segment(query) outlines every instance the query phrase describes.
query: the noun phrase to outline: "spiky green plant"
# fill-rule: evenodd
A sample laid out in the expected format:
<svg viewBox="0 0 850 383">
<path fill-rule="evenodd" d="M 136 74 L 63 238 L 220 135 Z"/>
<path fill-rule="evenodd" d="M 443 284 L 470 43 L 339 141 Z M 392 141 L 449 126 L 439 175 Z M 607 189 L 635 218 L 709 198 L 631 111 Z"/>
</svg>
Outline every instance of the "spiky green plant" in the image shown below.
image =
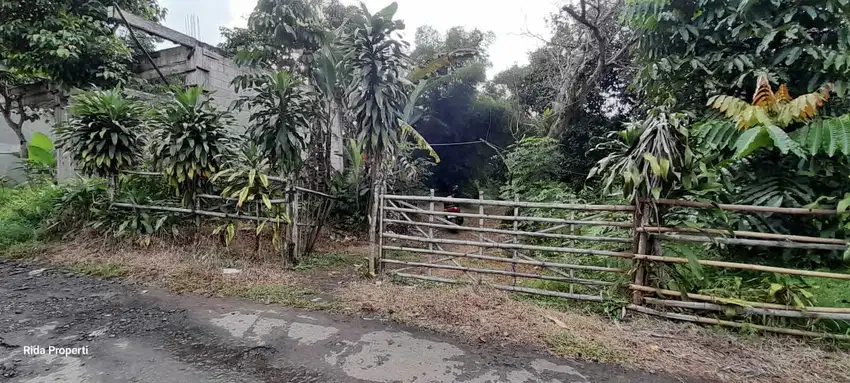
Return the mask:
<svg viewBox="0 0 850 383">
<path fill-rule="evenodd" d="M 212 98 L 206 97 L 201 87 L 193 87 L 186 90 L 174 90 L 173 100 L 162 107 L 157 118 L 158 127 L 154 134 L 153 160 L 156 166 L 163 171 L 170 185 L 176 189 L 185 206 L 189 206 L 195 194 L 205 189 L 210 178 L 217 172 L 221 170 L 222 166 L 234 152 L 234 139 L 229 129 L 234 121 L 230 112 L 219 110 L 211 104 Z"/>
<path fill-rule="evenodd" d="M 111 90 L 97 90 L 82 92 L 72 98 L 69 123 L 57 127 L 57 146 L 68 152 L 80 170 L 86 175 L 113 178 L 120 170 L 133 168 L 143 156 L 141 152 L 144 145 L 145 119 L 147 112 L 144 106 L 124 96 L 119 88 Z"/>
</svg>

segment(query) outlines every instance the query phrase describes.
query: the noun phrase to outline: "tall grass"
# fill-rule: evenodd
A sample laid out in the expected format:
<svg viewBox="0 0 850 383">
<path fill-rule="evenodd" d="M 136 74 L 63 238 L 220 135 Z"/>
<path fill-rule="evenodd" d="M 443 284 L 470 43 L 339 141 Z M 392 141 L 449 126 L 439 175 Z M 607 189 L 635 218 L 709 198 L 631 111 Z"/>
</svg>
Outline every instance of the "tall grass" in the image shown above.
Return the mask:
<svg viewBox="0 0 850 383">
<path fill-rule="evenodd" d="M 0 187 L 0 248 L 7 248 L 13 245 L 39 239 L 44 233 L 43 223 L 50 217 L 53 212 L 54 201 L 60 196 L 61 190 L 53 185 L 44 185 L 14 188 L 6 187 Z"/>
</svg>

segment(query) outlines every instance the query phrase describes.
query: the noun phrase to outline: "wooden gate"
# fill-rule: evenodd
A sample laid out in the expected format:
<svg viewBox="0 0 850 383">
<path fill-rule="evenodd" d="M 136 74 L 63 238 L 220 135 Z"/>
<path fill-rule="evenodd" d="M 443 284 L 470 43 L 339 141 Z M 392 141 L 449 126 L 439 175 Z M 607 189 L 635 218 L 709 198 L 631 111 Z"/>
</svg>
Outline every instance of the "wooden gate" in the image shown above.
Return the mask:
<svg viewBox="0 0 850 383">
<path fill-rule="evenodd" d="M 627 285 L 635 246 L 634 205 L 594 205 L 509 201 L 487 200 L 481 194 L 478 199 L 435 197 L 432 190 L 431 196 L 384 195 L 381 199 L 381 223 L 378 248 L 378 263 L 383 271 L 391 276 L 447 283 L 469 283 L 487 285 L 502 290 L 591 301 L 603 301 L 607 288 Z M 460 204 L 462 213 L 450 213 L 443 210 L 444 203 Z M 461 226 L 449 220 L 448 216 L 462 217 L 466 222 Z"/>
</svg>

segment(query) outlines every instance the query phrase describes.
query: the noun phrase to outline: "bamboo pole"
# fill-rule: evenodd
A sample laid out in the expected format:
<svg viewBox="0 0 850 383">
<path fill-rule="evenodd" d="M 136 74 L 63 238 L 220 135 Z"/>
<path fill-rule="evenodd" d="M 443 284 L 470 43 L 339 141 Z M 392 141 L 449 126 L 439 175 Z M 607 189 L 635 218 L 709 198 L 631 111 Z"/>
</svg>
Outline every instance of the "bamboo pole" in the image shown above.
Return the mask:
<svg viewBox="0 0 850 383">
<path fill-rule="evenodd" d="M 429 227 L 428 230 L 428 235 L 427 235 L 429 239 L 434 239 L 434 234 L 433 227 Z M 435 211 L 435 204 L 432 200 L 429 203 L 429 211 Z M 429 263 L 434 263 L 434 257 L 433 253 L 429 252 L 428 257 Z M 434 219 L 434 215 L 428 215 L 429 223 L 433 225 Z M 434 243 L 428 243 L 428 247 L 429 251 L 433 251 Z M 433 197 L 435 196 L 435 190 L 430 188 L 430 196 Z M 432 269 L 428 268 L 427 272 L 429 276 L 432 275 Z"/>
<path fill-rule="evenodd" d="M 699 323 L 713 325 L 719 325 L 738 328 L 744 327 L 764 331 L 784 334 L 789 335 L 802 336 L 818 338 L 827 338 L 841 340 L 850 340 L 850 335 L 844 335 L 825 333 L 821 333 L 792 329 L 774 327 L 754 324 L 720 320 L 691 315 L 663 312 L 633 304 L 631 304 L 626 307 L 631 310 L 651 315 L 659 316 L 667 318 Z"/>
<path fill-rule="evenodd" d="M 386 189 L 386 185 L 385 181 L 382 185 L 382 193 L 380 197 L 379 214 L 379 220 L 378 243 L 378 259 L 383 259 L 383 250 L 382 248 L 384 240 L 384 234 L 386 230 L 386 226 L 385 217 L 386 214 L 385 209 L 385 201 L 384 196 Z M 378 267 L 380 268 L 381 264 L 378 262 Z M 380 272 L 383 270 L 377 270 Z"/>
<path fill-rule="evenodd" d="M 791 235 L 772 233 L 767 233 L 748 231 L 740 231 L 717 229 L 689 228 L 668 227 L 641 227 L 636 230 L 652 234 L 669 233 L 689 233 L 702 234 L 708 236 L 719 235 L 723 235 L 735 237 L 747 237 L 763 239 L 771 239 L 796 242 L 820 243 L 827 244 L 846 245 L 849 241 L 842 239 L 813 237 L 809 236 Z"/>
<path fill-rule="evenodd" d="M 485 228 L 451 225 L 435 224 L 397 220 L 389 220 L 387 222 L 405 225 L 412 225 L 437 228 L 469 231 L 498 234 L 513 235 L 517 235 L 527 237 L 535 237 L 559 239 L 609 242 L 630 243 L 634 240 L 630 238 L 604 237 L 558 234 L 554 234 L 539 232 L 533 232 L 506 230 L 502 229 Z"/>
<path fill-rule="evenodd" d="M 642 203 L 638 200 L 635 204 L 636 208 L 633 218 L 635 228 L 645 226 L 649 223 L 650 215 L 650 205 L 646 203 Z M 646 285 L 646 263 L 638 258 L 633 261 L 635 270 L 634 283 L 637 285 Z M 647 254 L 648 248 L 649 236 L 645 233 L 641 233 L 635 230 L 637 252 L 638 255 Z M 639 290 L 634 290 L 632 296 L 632 302 L 635 304 L 641 304 L 642 294 Z"/>
<path fill-rule="evenodd" d="M 519 206 L 515 204 L 513 212 L 514 218 L 519 217 Z M 515 219 L 513 222 L 513 231 L 518 233 L 518 224 L 519 222 Z M 513 254 L 512 259 L 518 259 L 518 251 L 515 247 L 513 250 Z M 513 244 L 519 244 L 519 237 L 515 234 L 513 237 Z M 516 273 L 516 264 L 511 262 L 511 268 L 512 272 Z M 516 286 L 517 279 L 515 275 L 512 282 L 512 286 Z M 519 195 L 515 194 L 514 202 L 519 203 Z"/>
<path fill-rule="evenodd" d="M 461 266 L 454 258 L 456 257 L 449 257 L 441 259 L 431 263 L 438 263 L 446 261 L 450 261 L 454 263 L 458 266 Z M 432 237 L 419 227 L 418 226 L 414 226 L 421 235 L 425 237 Z M 414 222 L 412 218 L 405 213 L 400 213 L 404 218 L 411 222 Z M 473 276 L 468 273 L 464 274 L 469 278 L 475 283 L 477 283 Z M 384 200 L 392 206 L 397 206 L 392 201 L 388 200 Z M 436 248 L 440 250 L 445 250 L 437 243 Z M 396 272 L 403 270 L 407 270 L 409 268 L 402 268 L 404 269 L 396 270 Z M 453 223 L 444 219 L 445 222 Z M 442 220 L 442 218 L 436 217 L 435 218 Z M 457 225 L 453 226 L 457 228 Z M 434 217 L 433 215 L 429 217 Z"/>
<path fill-rule="evenodd" d="M 436 197 L 416 196 L 394 195 L 387 195 L 387 199 L 394 200 L 398 200 L 428 202 L 430 201 L 439 202 L 453 202 L 461 204 L 482 204 L 490 206 L 518 207 L 525 208 L 535 208 L 558 209 L 572 210 L 595 211 L 599 211 L 630 212 L 634 210 L 634 206 L 628 205 L 599 205 L 577 204 L 550 203 L 536 202 L 506 201 L 466 199 L 462 198 Z"/>
<path fill-rule="evenodd" d="M 423 210 L 416 206 L 404 201 L 398 200 L 396 202 L 404 206 L 407 206 L 418 211 Z M 435 217 L 436 220 L 441 222 L 445 224 L 452 225 L 455 227 L 461 227 L 454 223 L 445 219 L 441 217 Z M 570 275 L 556 268 L 548 268 L 549 270 L 562 276 L 569 277 Z M 520 257 L 527 260 L 536 261 L 536 259 L 530 256 L 521 253 Z M 485 242 L 492 243 L 498 243 L 494 240 L 485 237 Z"/>
<path fill-rule="evenodd" d="M 827 313 L 797 310 L 785 310 L 745 307 L 734 305 L 722 305 L 704 302 L 693 302 L 674 300 L 669 300 L 645 297 L 644 302 L 657 306 L 670 307 L 723 312 L 732 309 L 739 313 L 753 315 L 771 316 L 793 318 L 808 318 L 829 319 L 846 321 L 850 321 L 850 314 L 831 313 Z"/>
<path fill-rule="evenodd" d="M 819 209 L 797 208 L 789 208 L 762 206 L 727 204 L 718 204 L 701 202 L 665 199 L 657 199 L 653 201 L 657 204 L 676 206 L 699 208 L 718 208 L 722 210 L 747 212 L 774 213 L 798 215 L 837 215 L 837 210 Z"/>
<path fill-rule="evenodd" d="M 434 243 L 473 246 L 484 246 L 489 248 L 512 249 L 532 250 L 581 254 L 587 254 L 616 257 L 619 258 L 632 258 L 636 255 L 631 253 L 602 250 L 542 246 L 518 244 L 506 243 L 488 243 L 464 240 L 440 239 L 431 239 L 419 237 L 394 234 L 386 234 L 387 238 L 422 242 L 426 243 L 430 241 Z"/>
<path fill-rule="evenodd" d="M 299 221 L 300 205 L 300 199 L 299 192 L 295 191 L 292 195 L 292 212 L 290 229 L 292 234 L 292 257 L 296 264 L 301 257 L 299 245 L 300 243 L 299 232 L 297 222 Z"/>
<path fill-rule="evenodd" d="M 405 261 L 388 259 L 385 259 L 380 261 L 384 263 L 404 265 L 415 267 L 419 267 L 437 269 L 453 270 L 478 273 L 483 274 L 488 274 L 510 276 L 514 278 L 522 278 L 537 279 L 562 282 L 570 282 L 578 284 L 613 286 L 617 284 L 612 282 L 583 279 L 576 278 L 572 279 L 559 276 L 551 276 L 539 274 L 517 272 L 513 271 L 489 269 L 475 268 L 463 266 L 448 265 L 434 264 L 430 263 Z"/>
<path fill-rule="evenodd" d="M 783 274 L 837 279 L 850 280 L 850 274 L 845 274 L 792 269 L 768 266 L 706 260 L 696 260 L 700 265 L 720 267 L 747 270 L 762 271 Z M 632 256 L 636 259 L 647 260 L 655 262 L 676 263 L 689 263 L 688 258 L 683 258 L 643 255 L 636 254 Z"/>
<path fill-rule="evenodd" d="M 195 214 L 215 217 L 219 218 L 248 220 L 257 221 L 266 221 L 276 223 L 286 223 L 286 221 L 273 218 L 258 218 L 251 216 L 232 214 L 217 212 L 213 212 L 201 210 L 194 211 L 191 209 L 171 207 L 138 205 L 127 203 L 113 203 L 112 206 L 123 208 L 164 211 L 188 214 Z"/>
<path fill-rule="evenodd" d="M 766 247 L 774 247 L 798 249 L 823 250 L 838 251 L 843 251 L 847 248 L 847 244 L 841 245 L 814 243 L 799 243 L 783 241 L 758 240 L 752 239 L 727 238 L 721 237 L 707 237 L 683 235 L 665 234 L 653 234 L 661 238 L 673 241 L 699 243 L 715 243 L 731 245 Z M 646 233 L 651 234 L 651 232 Z"/>
<path fill-rule="evenodd" d="M 390 250 L 420 253 L 425 253 L 432 252 L 439 255 L 447 255 L 455 257 L 463 257 L 498 262 L 522 264 L 548 268 L 556 268 L 574 270 L 581 270 L 605 272 L 615 272 L 620 273 L 627 272 L 629 269 L 584 265 L 578 265 L 549 262 L 537 260 L 517 259 L 484 255 L 479 255 L 471 253 L 466 253 L 424 249 L 400 246 L 384 246 L 384 250 Z"/>
<path fill-rule="evenodd" d="M 478 223 L 478 238 L 479 242 L 484 242 L 485 235 L 483 230 L 484 228 L 484 220 L 483 216 L 485 215 L 485 211 L 483 202 L 484 200 L 484 194 L 483 190 L 479 190 L 479 213 L 482 217 L 479 218 Z M 484 251 L 484 247 L 479 247 L 479 254 L 483 255 Z"/>
<path fill-rule="evenodd" d="M 580 294 L 573 294 L 523 287 L 509 286 L 505 285 L 484 283 L 483 285 L 493 288 L 506 291 L 523 293 L 535 295 L 550 296 L 571 299 L 601 302 L 602 300 L 601 296 L 596 296 Z M 398 273 L 397 275 L 408 278 L 439 282 L 457 284 L 465 284 L 465 281 L 455 280 L 450 280 L 445 278 L 431 277 L 413 274 L 404 274 Z"/>
<path fill-rule="evenodd" d="M 204 194 L 198 194 L 197 197 L 199 198 L 206 199 L 223 200 L 233 202 L 240 200 L 238 198 L 226 197 L 216 195 Z M 271 205 L 277 204 L 281 204 L 288 203 L 290 199 L 270 199 L 269 201 Z M 253 199 L 250 201 L 254 201 Z"/>
<path fill-rule="evenodd" d="M 733 306 L 737 305 L 745 307 L 750 307 L 779 310 L 801 310 L 794 306 L 748 301 L 736 300 Z M 682 293 L 678 291 L 662 289 L 646 286 L 640 286 L 632 284 L 629 288 L 666 296 L 678 297 L 682 297 Z M 705 301 L 720 304 L 730 304 L 728 299 L 712 296 L 692 293 L 688 293 L 686 299 Z M 850 308 L 816 307 L 804 307 L 802 311 L 828 313 L 837 313 L 850 314 Z"/>
<path fill-rule="evenodd" d="M 471 218 L 485 218 L 497 220 L 510 221 L 516 220 L 534 222 L 559 223 L 579 225 L 598 226 L 608 226 L 624 228 L 632 228 L 632 222 L 601 221 L 594 221 L 572 220 L 555 218 L 541 217 L 527 217 L 523 216 L 517 217 L 509 216 L 483 215 L 468 213 L 458 213 L 438 211 L 431 212 L 419 209 L 391 208 L 387 209 L 391 211 L 446 216 L 450 215 L 455 216 Z"/>
</svg>

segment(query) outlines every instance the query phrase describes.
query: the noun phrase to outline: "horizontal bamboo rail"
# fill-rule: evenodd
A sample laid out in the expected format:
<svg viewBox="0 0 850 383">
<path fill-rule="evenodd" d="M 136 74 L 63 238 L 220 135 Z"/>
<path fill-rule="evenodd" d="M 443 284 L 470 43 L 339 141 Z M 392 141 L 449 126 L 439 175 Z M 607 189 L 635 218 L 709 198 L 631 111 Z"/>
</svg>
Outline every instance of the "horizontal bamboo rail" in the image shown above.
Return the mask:
<svg viewBox="0 0 850 383">
<path fill-rule="evenodd" d="M 120 173 L 126 174 L 148 176 L 164 176 L 165 174 L 160 172 L 142 171 L 125 170 Z M 310 194 L 316 195 L 331 199 L 338 199 L 338 197 L 324 193 L 301 187 L 295 187 L 295 190 Z M 270 180 L 283 183 L 285 182 L 282 178 L 274 176 L 266 175 L 266 178 Z"/>
<path fill-rule="evenodd" d="M 697 260 L 697 263 L 701 265 L 747 270 L 762 271 L 783 274 L 837 279 L 850 280 L 850 274 L 845 274 L 783 268 L 777 267 L 748 264 L 707 260 Z M 689 263 L 688 258 L 681 258 L 657 256 L 634 254 L 633 259 L 646 260 L 657 262 L 676 263 Z"/>
<path fill-rule="evenodd" d="M 645 297 L 644 301 L 649 304 L 657 306 L 682 308 L 698 310 L 702 310 L 723 312 L 729 309 L 733 309 L 738 313 L 753 315 L 771 316 L 791 318 L 806 318 L 829 319 L 845 321 L 850 321 L 850 314 L 813 312 L 812 311 L 790 310 L 786 310 L 744 307 L 735 305 L 722 305 L 704 302 L 694 302 L 675 300 L 669 300 Z"/>
<path fill-rule="evenodd" d="M 789 208 L 762 206 L 741 205 L 731 204 L 717 204 L 701 202 L 666 199 L 657 199 L 652 202 L 664 205 L 700 208 L 718 208 L 722 210 L 748 212 L 771 213 L 775 213 L 797 215 L 837 215 L 837 210 L 819 209 L 797 208 Z"/>
<path fill-rule="evenodd" d="M 385 233 L 384 238 L 430 243 L 445 244 L 463 245 L 492 248 L 530 250 L 580 254 L 586 254 L 615 257 L 620 258 L 634 258 L 635 254 L 624 252 L 619 252 L 603 250 L 583 249 L 560 247 L 541 246 L 509 243 L 502 243 L 484 242 L 461 240 L 430 238 Z"/>
<path fill-rule="evenodd" d="M 652 234 L 671 233 L 687 233 L 702 234 L 708 236 L 712 236 L 719 235 L 737 237 L 744 237 L 779 240 L 796 242 L 819 243 L 828 244 L 845 245 L 849 242 L 843 239 L 825 238 L 806 236 L 756 232 L 750 231 L 743 231 L 716 229 L 665 227 L 642 227 L 637 229 L 638 232 L 644 232 Z"/>
<path fill-rule="evenodd" d="M 538 274 L 517 272 L 504 270 L 486 269 L 452 265 L 437 264 L 422 262 L 403 261 L 390 259 L 381 259 L 382 263 L 403 265 L 418 268 L 428 268 L 472 272 L 482 274 L 486 274 L 510 276 L 522 278 L 536 279 L 578 284 L 593 285 L 612 286 L 617 284 L 612 282 L 556 276 L 551 276 Z"/>
<path fill-rule="evenodd" d="M 841 340 L 850 340 L 850 335 L 823 333 L 784 328 L 721 320 L 716 319 L 684 314 L 664 312 L 633 304 L 628 304 L 627 309 L 647 314 L 678 320 L 714 325 L 719 325 L 738 328 L 744 327 L 764 331 L 790 335 L 820 338 L 827 338 Z"/>
<path fill-rule="evenodd" d="M 282 220 L 275 218 L 266 218 L 262 217 L 232 214 L 217 212 L 213 212 L 201 210 L 195 210 L 184 208 L 157 206 L 149 206 L 124 203 L 112 203 L 112 206 L 124 208 L 163 211 L 199 215 L 210 216 L 219 218 L 234 219 L 257 221 L 263 221 L 286 224 L 290 224 L 286 220 Z"/>
<path fill-rule="evenodd" d="M 661 238 L 674 241 L 698 243 L 714 243 L 732 245 L 764 247 L 774 247 L 798 249 L 823 250 L 838 251 L 843 251 L 848 247 L 845 245 L 826 244 L 816 243 L 799 243 L 784 241 L 761 240 L 755 239 L 747 239 L 716 237 L 709 237 L 667 234 L 654 234 Z"/>
<path fill-rule="evenodd" d="M 385 222 L 406 225 L 410 225 L 454 230 L 467 231 L 482 232 L 498 234 L 515 235 L 531 237 L 536 237 L 562 239 L 571 240 L 582 240 L 606 242 L 613 242 L 630 243 L 634 240 L 630 238 L 602 237 L 569 235 L 537 232 L 518 231 L 489 228 L 482 228 L 470 226 L 465 226 L 438 224 L 401 220 L 386 219 Z"/>
<path fill-rule="evenodd" d="M 491 256 L 481 255 L 473 253 L 466 253 L 435 250 L 397 246 L 388 246 L 384 245 L 382 249 L 427 254 L 445 255 L 456 257 L 461 257 L 506 263 L 532 265 L 541 267 L 591 271 L 624 273 L 629 271 L 629 269 L 597 266 L 557 263 L 535 260 L 519 259 Z"/>
<path fill-rule="evenodd" d="M 197 197 L 204 199 L 223 200 L 231 202 L 240 200 L 238 198 L 218 196 L 219 195 L 202 194 L 198 194 Z M 270 204 L 284 204 L 290 201 L 287 199 L 269 199 Z M 252 201 L 260 201 L 258 200 L 249 200 Z"/>
<path fill-rule="evenodd" d="M 798 310 L 810 312 L 835 313 L 850 314 L 850 308 L 820 307 L 806 307 L 802 309 L 792 306 L 759 302 L 736 300 L 734 304 L 723 298 L 719 297 L 693 293 L 687 293 L 687 299 L 705 301 L 718 304 L 722 304 L 734 306 L 750 307 L 777 310 Z M 633 290 L 639 290 L 644 292 L 655 293 L 661 295 L 675 297 L 682 297 L 682 293 L 678 291 L 657 288 L 632 284 L 628 287 Z"/>
<path fill-rule="evenodd" d="M 589 211 L 608 211 L 631 212 L 635 210 L 634 205 L 599 205 L 577 204 L 552 203 L 538 202 L 506 201 L 473 199 L 442 197 L 418 196 L 394 195 L 385 195 L 384 198 L 390 200 L 418 201 L 429 202 L 448 202 L 462 204 L 511 207 L 534 208 L 555 209 Z"/>
<path fill-rule="evenodd" d="M 536 295 L 550 296 L 571 299 L 601 302 L 603 300 L 602 296 L 571 293 L 566 293 L 522 287 L 502 285 L 498 284 L 480 283 L 482 285 L 501 290 L 513 292 L 517 292 Z M 454 284 L 467 284 L 465 281 L 414 274 L 397 273 L 396 275 L 407 278 Z"/>
<path fill-rule="evenodd" d="M 482 218 L 494 220 L 511 221 L 518 221 L 539 222 L 580 225 L 593 226 L 608 226 L 624 228 L 632 228 L 634 225 L 630 222 L 600 221 L 594 221 L 572 220 L 556 218 L 541 217 L 513 216 L 504 216 L 481 214 L 438 211 L 432 211 L 416 209 L 385 207 L 385 211 L 389 211 L 429 215 L 450 216 L 473 218 Z"/>
</svg>

